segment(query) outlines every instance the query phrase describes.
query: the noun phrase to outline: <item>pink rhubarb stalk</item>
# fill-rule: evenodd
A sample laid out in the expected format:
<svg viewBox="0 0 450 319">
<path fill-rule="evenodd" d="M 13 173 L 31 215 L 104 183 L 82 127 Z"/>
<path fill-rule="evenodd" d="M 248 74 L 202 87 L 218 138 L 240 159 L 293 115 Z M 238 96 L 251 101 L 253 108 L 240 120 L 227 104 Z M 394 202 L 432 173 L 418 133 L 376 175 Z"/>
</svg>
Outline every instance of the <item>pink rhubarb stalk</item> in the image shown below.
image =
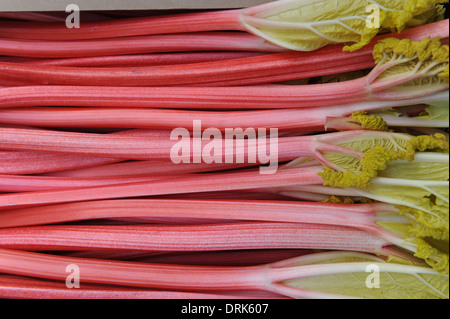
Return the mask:
<svg viewBox="0 0 450 319">
<path fill-rule="evenodd" d="M 179 199 L 126 199 L 124 200 L 114 200 L 94 201 L 35 207 L 1 212 L 0 217 L 0 228 L 53 224 L 107 218 L 148 218 L 167 217 L 176 218 L 213 219 L 236 221 L 242 220 L 253 221 L 331 224 L 355 227 L 373 231 L 379 228 L 375 225 L 377 213 L 394 213 L 398 210 L 391 205 L 382 203 L 362 204 L 345 204 L 291 201 L 271 201 L 261 200 L 257 201 L 241 200 L 201 200 Z"/>
<path fill-rule="evenodd" d="M 2 151 L 0 153 L 0 174 L 26 175 L 47 173 L 66 170 L 80 169 L 121 162 L 124 159 L 94 157 L 78 155 L 33 151 Z M 114 132 L 109 134 L 116 136 L 135 136 L 161 138 L 169 139 L 170 135 L 170 131 L 158 130 L 123 130 L 125 131 Z M 167 163 L 165 166 L 167 172 Z"/>
<path fill-rule="evenodd" d="M 4 208 L 25 205 L 35 205 L 87 200 L 163 195 L 236 190 L 323 184 L 323 179 L 318 175 L 326 166 L 339 171 L 344 169 L 324 156 L 325 151 L 352 157 L 356 160 L 361 160 L 364 153 L 336 144 L 346 141 L 354 141 L 363 138 L 378 137 L 393 138 L 392 133 L 386 132 L 354 131 L 318 135 L 280 138 L 278 145 L 278 159 L 277 164 L 285 157 L 300 158 L 304 157 L 316 159 L 320 164 L 298 168 L 278 170 L 272 170 L 268 175 L 260 170 L 253 170 L 224 173 L 200 174 L 163 181 L 132 183 L 116 186 L 90 187 L 88 193 L 85 188 L 66 191 L 37 192 L 5 195 L 0 197 L 0 207 Z M 96 134 L 74 135 L 70 133 L 33 130 L 7 129 L 0 130 L 4 147 L 33 149 L 37 146 L 40 150 L 79 153 L 89 150 L 99 156 L 105 156 L 111 152 L 118 156 L 124 156 L 130 159 L 140 154 L 145 155 L 152 149 L 152 155 L 159 154 L 169 157 L 170 149 L 153 149 L 165 141 L 161 138 L 138 136 L 133 131 L 130 136 L 120 136 L 121 140 L 115 140 L 116 136 L 102 135 L 100 139 Z M 245 154 L 245 148 L 238 146 L 234 154 Z M 185 158 L 191 160 L 191 155 L 186 153 Z M 132 145 L 123 145 L 124 142 Z M 111 142 L 117 142 L 117 146 Z"/>
<path fill-rule="evenodd" d="M 0 24 L 0 36 L 23 39 L 67 40 L 96 39 L 111 38 L 133 36 L 198 32 L 213 31 L 236 31 L 251 32 L 244 22 L 244 20 L 251 21 L 265 13 L 270 12 L 274 14 L 280 10 L 278 3 L 271 2 L 254 7 L 241 10 L 218 10 L 207 12 L 199 12 L 121 19 L 109 21 L 98 21 L 85 23 L 75 30 L 66 28 L 65 24 L 53 23 L 19 22 L 15 21 L 2 21 Z M 284 10 L 292 9 L 292 7 L 288 7 Z"/>
<path fill-rule="evenodd" d="M 110 108 L 68 108 L 61 107 L 48 108 L 44 107 L 0 109 L 0 122 L 7 124 L 23 125 L 41 127 L 68 128 L 134 128 L 157 129 L 174 129 L 180 127 L 191 127 L 194 120 L 201 120 L 203 126 L 216 128 L 222 131 L 229 127 L 229 123 L 233 123 L 234 127 L 250 128 L 272 127 L 281 130 L 292 130 L 308 132 L 323 131 L 326 127 L 330 128 L 335 127 L 327 118 L 348 116 L 357 111 L 371 111 L 445 100 L 449 92 L 442 91 L 436 94 L 423 96 L 418 98 L 394 101 L 378 101 L 344 104 L 311 108 L 264 110 L 238 111 L 219 112 L 207 111 L 156 109 Z M 404 118 L 387 119 L 392 126 L 404 125 L 417 126 L 426 125 L 436 127 L 446 127 L 444 123 L 431 122 L 427 124 L 422 120 L 416 120 Z"/>
<path fill-rule="evenodd" d="M 79 169 L 120 162 L 120 159 L 83 156 L 67 154 L 60 154 L 44 152 L 22 151 L 0 151 L 0 174 L 14 174 L 18 175 L 23 174 L 40 174 L 66 170 Z"/>
<path fill-rule="evenodd" d="M 449 38 L 448 20 L 407 30 L 399 34 L 382 35 L 375 38 L 369 46 L 355 52 L 342 52 L 342 45 L 335 45 L 323 48 L 313 52 L 291 52 L 221 61 L 181 65 L 161 66 L 157 67 L 97 69 L 89 68 L 71 68 L 44 66 L 33 66 L 10 63 L 0 63 L 4 67 L 0 81 L 6 85 L 24 85 L 32 83 L 42 84 L 89 85 L 101 86 L 110 85 L 138 86 L 147 85 L 157 86 L 180 85 L 197 85 L 226 86 L 262 83 L 268 83 L 345 72 L 373 67 L 372 50 L 377 41 L 390 36 L 402 39 L 407 38 L 415 41 L 430 37 Z M 29 82 L 32 77 L 34 82 Z"/>
<path fill-rule="evenodd" d="M 150 175 L 155 176 L 177 174 L 184 174 L 193 173 L 210 172 L 235 169 L 247 167 L 257 166 L 256 164 L 246 163 L 238 163 L 222 164 L 216 163 L 212 164 L 204 163 L 182 163 L 176 164 L 163 160 L 157 161 L 126 161 L 118 163 L 107 164 L 103 165 L 101 164 L 89 167 L 77 169 L 59 170 L 44 174 L 47 176 L 72 177 L 76 178 L 103 177 L 133 176 L 138 175 Z"/>
<path fill-rule="evenodd" d="M 293 298 L 318 298 L 345 297 L 296 288 L 285 284 L 290 280 L 315 276 L 344 273 L 363 272 L 367 269 L 366 267 L 381 260 L 372 256 L 370 262 L 342 263 L 332 263 L 319 266 L 312 264 L 307 264 L 315 260 L 304 256 L 277 263 L 245 267 L 184 266 L 180 265 L 153 264 L 134 262 L 95 260 L 69 257 L 55 256 L 47 254 L 0 249 L 0 272 L 5 273 L 65 282 L 67 275 L 66 270 L 68 265 L 77 265 L 83 275 L 83 282 L 87 283 L 117 285 L 133 287 L 157 288 L 161 290 L 191 291 L 195 292 L 218 291 L 267 291 L 272 292 Z M 383 272 L 407 272 L 417 274 L 427 273 L 437 275 L 434 271 L 428 268 L 396 264 L 379 263 L 383 266 Z"/>
<path fill-rule="evenodd" d="M 309 85 L 303 88 L 287 85 L 272 86 L 226 87 L 124 87 L 54 86 L 31 86 L 4 88 L 0 89 L 0 108 L 51 106 L 100 107 L 121 107 L 126 106 L 132 108 L 223 109 L 257 109 L 314 107 L 328 105 L 333 105 L 359 101 L 368 96 L 366 89 L 362 81 L 354 81 L 343 87 L 336 83 L 324 86 L 318 85 Z M 329 95 L 323 95 L 329 89 Z"/>
<path fill-rule="evenodd" d="M 238 222 L 234 223 L 189 225 L 131 225 L 127 226 L 95 225 L 82 226 L 78 225 L 21 227 L 0 230 L 0 247 L 3 248 L 32 251 L 69 251 L 92 250 L 119 250 L 175 252 L 214 251 L 260 249 L 313 249 L 357 251 L 384 255 L 386 256 L 392 253 L 390 249 L 384 250 L 391 245 L 389 241 L 365 231 L 349 227 L 321 224 L 280 223 L 260 222 Z"/>
<path fill-rule="evenodd" d="M 0 192 L 10 193 L 17 192 L 27 192 L 43 190 L 51 190 L 66 189 L 88 187 L 108 185 L 124 184 L 136 182 L 153 181 L 167 179 L 174 177 L 175 176 L 165 176 L 161 175 L 157 176 L 142 175 L 138 176 L 111 177 L 79 178 L 71 178 L 47 176 L 29 176 L 7 175 L 0 175 Z"/>
<path fill-rule="evenodd" d="M 0 227 L 17 227 L 33 225 L 41 225 L 64 222 L 106 218 L 124 218 L 128 217 L 139 218 L 160 218 L 166 216 L 176 219 L 184 218 L 212 220 L 243 221 L 255 222 L 255 221 L 317 224 L 347 227 L 352 227 L 367 231 L 394 244 L 400 243 L 402 239 L 392 235 L 377 225 L 377 221 L 392 222 L 407 222 L 403 219 L 394 217 L 379 217 L 378 214 L 387 213 L 395 213 L 399 211 L 392 205 L 382 203 L 370 204 L 334 204 L 330 203 L 275 201 L 203 200 L 156 200 L 137 200 L 105 201 L 81 203 L 72 203 L 58 206 L 40 207 L 4 212 L 0 215 Z M 29 229 L 23 232 L 34 231 Z"/>
<path fill-rule="evenodd" d="M 224 33 L 197 33 L 165 35 L 146 36 L 106 39 L 87 40 L 77 41 L 53 41 L 12 39 L 4 38 L 0 39 L 0 52 L 2 55 L 23 57 L 44 58 L 64 58 L 93 57 L 132 54 L 171 52 L 202 51 L 233 51 L 282 52 L 287 50 L 266 42 L 260 38 L 252 35 L 223 32 Z"/>
<path fill-rule="evenodd" d="M 137 18 L 121 19 L 114 21 L 105 21 L 85 23 L 79 29 L 73 30 L 67 29 L 64 25 L 43 23 L 4 21 L 0 22 L 0 36 L 5 37 L 29 39 L 66 40 L 111 38 L 144 35 L 159 34 L 167 34 L 206 31 L 238 30 L 242 29 L 239 17 L 239 11 L 235 10 L 229 11 L 220 11 L 175 15 Z"/>
<path fill-rule="evenodd" d="M 172 139 L 167 136 L 157 136 L 138 135 L 134 132 L 127 134 L 122 132 L 107 134 L 71 132 L 45 130 L 41 129 L 0 128 L 1 149 L 21 151 L 36 151 L 84 155 L 132 160 L 166 160 L 170 161 L 173 159 L 172 148 L 181 142 L 185 148 L 189 147 L 189 154 L 177 154 L 177 158 L 184 161 L 195 162 L 194 157 L 199 154 L 203 163 L 203 149 L 211 142 L 200 137 L 193 137 L 182 140 L 177 136 Z M 353 133 L 330 133 L 326 137 L 314 136 L 296 136 L 280 137 L 276 139 L 278 161 L 286 161 L 301 157 L 315 157 L 319 155 L 317 150 L 331 148 L 336 151 L 354 154 L 351 150 L 328 145 L 328 140 L 335 140 L 341 136 L 345 138 L 351 137 Z M 224 159 L 227 152 L 233 152 L 233 163 L 240 163 L 234 159 L 243 156 L 245 161 L 250 153 L 257 157 L 253 164 L 258 164 L 257 151 L 272 149 L 276 145 L 270 145 L 269 137 L 271 132 L 266 130 L 266 135 L 259 141 L 259 135 L 243 140 L 244 136 L 233 142 L 226 133 L 220 136 L 221 150 L 220 163 L 228 162 Z M 195 150 L 196 146 L 200 150 Z"/>
<path fill-rule="evenodd" d="M 0 275 L 0 298 L 9 299 L 53 299 L 60 300 L 65 299 L 69 300 L 80 299 L 98 299 L 102 300 L 111 299 L 127 299 L 132 300 L 141 299 L 145 300 L 154 299 L 185 300 L 197 300 L 201 299 L 205 300 L 234 299 L 258 299 L 262 298 L 266 299 L 283 299 L 287 298 L 273 293 L 255 292 L 203 293 L 195 292 L 163 291 L 123 287 L 111 287 L 103 285 L 87 284 L 81 285 L 79 289 L 68 289 L 64 282 L 57 282 L 19 276 L 4 275 Z"/>
<path fill-rule="evenodd" d="M 210 52 L 189 52 L 144 54 L 136 55 L 106 56 L 82 58 L 50 59 L 11 57 L 4 57 L 0 58 L 0 62 L 23 62 L 31 64 L 55 66 L 86 67 L 137 67 L 157 65 L 171 65 L 197 63 L 243 58 L 266 54 L 261 52 L 235 51 L 237 52 L 227 51 L 221 52 L 212 51 Z"/>
<path fill-rule="evenodd" d="M 383 101 L 397 101 L 418 98 L 448 90 L 448 83 L 441 81 L 419 90 L 402 91 L 396 87 L 414 80 L 419 80 L 423 77 L 427 77 L 426 71 L 414 73 L 410 72 L 396 76 L 377 78 L 397 62 L 388 63 L 377 65 L 367 76 L 342 82 L 301 85 L 279 85 L 224 87 L 185 87 L 181 86 L 171 87 L 119 87 L 103 86 L 99 87 L 73 86 L 44 86 L 9 88 L 0 89 L 0 106 L 3 108 L 33 106 L 67 106 L 90 107 L 122 107 L 126 103 L 128 107 L 141 108 L 220 109 L 249 109 L 318 107 L 360 102 Z M 62 84 L 70 85 L 71 81 L 65 72 L 57 76 L 62 80 Z M 33 78 L 37 75 L 26 72 L 21 76 Z M 105 81 L 114 84 L 117 78 L 113 77 Z M 8 67 L 6 72 L 15 72 L 13 67 Z M 134 79 L 137 80 L 142 74 L 138 74 Z M 135 85 L 143 85 L 140 80 Z M 105 84 L 103 80 L 96 85 Z M 18 68 L 28 68 L 26 65 Z M 111 77 L 112 72 L 106 76 Z M 75 77 L 75 82 L 80 79 Z"/>
<path fill-rule="evenodd" d="M 0 209 L 8 209 L 19 208 L 29 206 L 34 206 L 82 201 L 105 199 L 115 199 L 120 198 L 192 193 L 218 191 L 240 190 L 262 188 L 282 187 L 287 186 L 318 184 L 323 184 L 323 180 L 318 174 L 322 167 L 314 168 L 294 169 L 290 169 L 279 171 L 274 174 L 266 175 L 261 175 L 259 170 L 227 173 L 201 174 L 164 181 L 147 182 L 76 189 L 69 190 L 49 191 L 43 191 L 27 193 L 11 194 L 0 195 Z"/>
<path fill-rule="evenodd" d="M 0 68 L 4 70 L 0 78 L 4 84 L 16 85 L 20 83 L 24 85 L 38 84 L 106 86 L 180 86 L 185 85 L 220 86 L 223 82 L 229 86 L 234 81 L 251 84 L 262 83 L 272 83 L 275 77 L 279 81 L 333 74 L 336 68 L 343 72 L 373 67 L 374 63 L 371 57 L 371 52 L 361 51 L 350 53 L 342 52 L 335 48 L 332 50 L 313 53 L 292 52 L 245 57 L 220 61 L 153 66 L 125 67 L 81 67 L 59 66 L 24 63 L 0 62 Z M 67 78 L 62 78 L 65 73 Z"/>
</svg>

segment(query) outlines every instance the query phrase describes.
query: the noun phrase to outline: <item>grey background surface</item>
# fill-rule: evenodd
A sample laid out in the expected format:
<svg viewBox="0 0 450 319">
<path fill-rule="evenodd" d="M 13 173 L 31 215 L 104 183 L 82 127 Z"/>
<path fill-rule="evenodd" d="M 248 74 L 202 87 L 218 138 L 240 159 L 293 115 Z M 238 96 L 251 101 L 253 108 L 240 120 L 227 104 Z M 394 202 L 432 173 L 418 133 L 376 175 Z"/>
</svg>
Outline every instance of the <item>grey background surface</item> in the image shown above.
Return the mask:
<svg viewBox="0 0 450 319">
<path fill-rule="evenodd" d="M 186 9 L 203 9 L 236 8 L 253 6 L 269 2 L 272 0 L 0 0 L 0 11 L 5 12 L 30 11 L 65 11 L 66 6 L 72 3 L 78 5 L 82 11 L 85 10 L 134 10 Z"/>
</svg>

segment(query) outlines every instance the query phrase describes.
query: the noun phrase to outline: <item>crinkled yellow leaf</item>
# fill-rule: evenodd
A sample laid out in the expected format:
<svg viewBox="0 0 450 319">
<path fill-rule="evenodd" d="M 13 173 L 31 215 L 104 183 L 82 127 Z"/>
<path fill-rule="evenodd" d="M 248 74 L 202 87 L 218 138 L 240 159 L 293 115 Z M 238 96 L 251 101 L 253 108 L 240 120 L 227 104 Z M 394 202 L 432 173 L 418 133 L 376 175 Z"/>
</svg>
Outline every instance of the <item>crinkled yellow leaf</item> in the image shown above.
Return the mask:
<svg viewBox="0 0 450 319">
<path fill-rule="evenodd" d="M 402 86 L 413 86 L 431 84 L 441 81 L 448 83 L 449 81 L 448 75 L 449 63 L 449 45 L 442 45 L 439 38 L 430 39 L 426 38 L 420 41 L 413 41 L 406 39 L 387 38 L 379 41 L 374 47 L 373 54 L 374 59 L 377 64 L 385 64 L 390 62 L 391 66 L 382 72 L 378 77 L 378 79 L 393 77 L 397 77 L 401 74 L 411 72 L 424 75 L 418 78 L 414 78 L 409 82 L 403 83 Z"/>
<path fill-rule="evenodd" d="M 428 264 L 439 272 L 448 271 L 448 254 L 430 244 L 428 239 L 449 240 L 449 178 L 448 153 L 416 153 L 413 161 L 399 160 L 388 163 L 386 169 L 378 171 L 378 177 L 369 180 L 363 189 L 359 187 L 362 181 L 349 172 L 345 174 L 339 173 L 332 174 L 332 169 L 325 169 L 323 177 L 328 178 L 329 184 L 340 184 L 340 187 L 356 187 L 355 192 L 360 195 L 375 200 L 396 205 L 401 215 L 406 217 L 409 223 L 401 224 L 378 223 L 384 228 L 397 234 L 411 245 L 418 251 L 416 257 L 425 259 Z M 418 139 L 413 142 L 433 147 L 434 143 L 429 140 Z"/>
<path fill-rule="evenodd" d="M 410 140 L 406 148 L 406 152 L 404 158 L 411 161 L 414 159 L 414 156 L 417 151 L 421 152 L 428 151 L 426 150 L 432 151 L 448 153 L 449 151 L 449 143 L 445 135 L 438 133 L 433 136 L 427 135 L 416 136 Z"/>
<path fill-rule="evenodd" d="M 370 184 L 372 179 L 388 167 L 388 164 L 397 160 L 404 160 L 413 161 L 417 151 L 431 151 L 448 152 L 449 143 L 441 133 L 434 136 L 412 136 L 404 134 L 392 133 L 384 133 L 371 132 L 373 133 L 360 134 L 360 138 L 349 141 L 343 141 L 337 144 L 344 147 L 361 152 L 365 155 L 360 159 L 343 154 L 330 152 L 323 154 L 328 160 L 341 167 L 344 171 L 337 171 L 326 166 L 319 175 L 324 179 L 324 185 L 328 186 L 348 188 L 350 187 L 363 188 L 367 188 Z"/>
<path fill-rule="evenodd" d="M 420 239 L 416 239 L 418 250 L 415 256 L 424 260 L 434 269 L 440 273 L 448 275 L 449 271 L 449 258 L 448 254 L 446 254 L 438 250 L 434 247 L 424 240 L 419 238 Z"/>
<path fill-rule="evenodd" d="M 241 21 L 249 31 L 275 44 L 292 50 L 305 51 L 312 51 L 330 44 L 338 43 L 351 44 L 346 50 L 356 50 L 371 42 L 373 37 L 380 33 L 400 31 L 410 26 L 416 26 L 443 18 L 442 7 L 435 5 L 446 1 L 438 0 L 380 0 L 376 1 L 360 0 L 284 0 L 271 3 L 259 7 L 242 10 Z"/>
<path fill-rule="evenodd" d="M 368 113 L 363 111 L 359 111 L 352 114 L 351 117 L 361 123 L 361 126 L 363 129 L 379 131 L 388 131 L 390 130 L 388 125 L 385 121 L 381 116 L 373 115 L 368 115 Z"/>
</svg>

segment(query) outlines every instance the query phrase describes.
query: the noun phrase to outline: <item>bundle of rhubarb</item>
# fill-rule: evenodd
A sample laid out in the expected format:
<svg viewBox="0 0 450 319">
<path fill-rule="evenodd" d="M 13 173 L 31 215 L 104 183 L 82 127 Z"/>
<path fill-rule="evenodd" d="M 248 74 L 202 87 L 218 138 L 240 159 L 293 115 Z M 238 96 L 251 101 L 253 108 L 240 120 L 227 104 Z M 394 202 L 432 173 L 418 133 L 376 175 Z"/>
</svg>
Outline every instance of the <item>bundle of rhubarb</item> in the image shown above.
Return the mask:
<svg viewBox="0 0 450 319">
<path fill-rule="evenodd" d="M 358 1 L 281 0 L 251 8 L 175 13 L 81 12 L 80 28 L 70 28 L 53 14 L 6 14 L 0 21 L 0 298 L 89 299 L 332 299 L 336 298 L 449 299 L 449 243 L 449 30 L 445 1 L 434 0 Z"/>
</svg>

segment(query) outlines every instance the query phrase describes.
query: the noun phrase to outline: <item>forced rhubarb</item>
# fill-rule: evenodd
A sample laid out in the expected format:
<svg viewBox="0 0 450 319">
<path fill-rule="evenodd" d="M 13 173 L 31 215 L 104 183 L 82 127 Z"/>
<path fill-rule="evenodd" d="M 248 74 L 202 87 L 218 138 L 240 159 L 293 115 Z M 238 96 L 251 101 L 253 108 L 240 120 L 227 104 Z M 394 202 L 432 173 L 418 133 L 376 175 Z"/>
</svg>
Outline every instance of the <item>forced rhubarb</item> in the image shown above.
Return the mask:
<svg viewBox="0 0 450 319">
<path fill-rule="evenodd" d="M 65 299 L 73 300 L 80 299 L 99 299 L 103 300 L 114 299 L 142 299 L 146 300 L 151 299 L 188 300 L 211 299 L 215 300 L 222 299 L 258 299 L 262 298 L 273 299 L 287 299 L 281 295 L 259 292 L 246 292 L 212 293 L 178 292 L 180 291 L 163 291 L 122 287 L 110 287 L 103 285 L 84 284 L 78 289 L 68 289 L 65 283 L 18 276 L 0 275 L 0 297 L 8 299 L 56 299 L 60 300 Z"/>
<path fill-rule="evenodd" d="M 23 205 L 32 205 L 60 203 L 84 200 L 107 199 L 130 197 L 148 196 L 215 191 L 220 191 L 308 185 L 321 185 L 325 182 L 331 185 L 343 182 L 348 187 L 368 188 L 373 178 L 377 176 L 379 171 L 386 169 L 386 165 L 397 160 L 413 159 L 417 150 L 431 150 L 437 152 L 448 152 L 448 143 L 440 134 L 434 137 L 426 136 L 415 137 L 411 135 L 387 132 L 355 131 L 296 137 L 286 139 L 297 139 L 297 144 L 279 143 L 288 149 L 295 145 L 299 146 L 294 150 L 299 158 L 314 158 L 321 163 L 317 165 L 300 168 L 294 168 L 271 171 L 275 174 L 261 174 L 261 170 L 254 170 L 226 173 L 200 174 L 163 181 L 131 183 L 119 186 L 105 186 L 89 188 L 89 193 L 82 189 L 4 195 L 0 197 L 0 207 L 19 207 Z M 105 144 L 98 145 L 99 140 L 94 140 L 89 143 L 95 152 L 104 150 Z M 47 143 L 55 142 L 55 135 L 51 132 L 45 132 L 44 137 L 48 136 Z M 36 139 L 36 132 L 32 130 L 28 132 Z M 76 139 L 74 145 L 79 145 L 82 140 Z M 130 147 L 123 150 L 130 155 Z M 138 137 L 136 146 L 143 142 Z M 55 144 L 56 151 L 60 147 Z"/>
<path fill-rule="evenodd" d="M 418 98 L 395 101 L 376 101 L 309 108 L 266 110 L 236 111 L 219 112 L 215 111 L 175 110 L 161 109 L 121 108 L 84 108 L 44 107 L 0 109 L 0 122 L 8 124 L 61 128 L 134 128 L 157 129 L 175 129 L 179 127 L 191 127 L 194 120 L 200 120 L 205 127 L 213 127 L 220 130 L 229 129 L 229 123 L 233 123 L 234 127 L 251 128 L 273 127 L 280 131 L 293 130 L 300 132 L 318 132 L 336 127 L 341 128 L 355 127 L 361 130 L 363 119 L 350 116 L 354 113 L 362 111 L 375 113 L 379 110 L 405 106 L 413 106 L 419 104 L 430 104 L 448 101 L 448 92 L 443 91 L 438 93 Z M 432 119 L 388 116 L 381 113 L 381 117 L 388 126 L 435 127 L 448 127 L 448 119 Z M 372 125 L 370 129 L 376 129 Z"/>
<path fill-rule="evenodd" d="M 319 7 L 312 1 L 285 0 L 268 3 L 246 9 L 198 12 L 183 14 L 164 15 L 160 16 L 88 23 L 73 31 L 60 24 L 3 22 L 0 26 L 0 35 L 15 38 L 63 40 L 112 38 L 139 35 L 184 33 L 204 31 L 219 31 L 228 30 L 243 31 L 254 34 L 271 43 L 294 50 L 311 51 L 333 43 L 352 43 L 351 49 L 357 49 L 369 43 L 371 39 L 378 34 L 381 30 L 400 31 L 413 25 L 419 25 L 442 19 L 444 11 L 442 6 L 436 4 L 446 2 L 437 0 L 398 2 L 394 3 L 384 0 L 373 1 L 382 15 L 379 25 L 374 25 L 367 29 L 367 2 L 346 0 L 341 2 L 327 1 Z"/>
<path fill-rule="evenodd" d="M 4 107 L 33 106 L 51 106 L 57 103 L 66 106 L 122 106 L 125 102 L 131 107 L 176 108 L 207 108 L 211 109 L 234 108 L 289 108 L 326 106 L 350 103 L 376 101 L 395 101 L 418 98 L 448 90 L 448 46 L 441 44 L 439 38 L 427 39 L 420 41 L 401 40 L 394 38 L 386 38 L 378 42 L 374 47 L 373 56 L 377 64 L 367 75 L 347 81 L 315 84 L 296 85 L 222 87 L 153 87 L 149 88 L 137 87 L 131 89 L 127 87 L 91 87 L 89 91 L 84 87 L 75 87 L 65 86 L 6 88 L 0 90 L 1 97 L 0 104 Z M 68 85 L 88 83 L 76 74 L 68 73 L 61 68 L 56 72 L 36 70 L 35 66 L 9 65 L 2 76 L 11 76 L 16 80 L 32 78 L 45 80 L 49 85 L 54 78 L 58 84 Z M 145 85 L 146 74 L 126 74 L 123 78 L 114 70 L 107 71 L 103 69 L 104 78 L 101 71 L 94 73 L 99 76 L 94 85 L 114 85 L 140 86 Z M 91 70 L 87 69 L 84 75 L 90 77 Z M 72 102 L 64 102 L 69 98 Z"/>
<path fill-rule="evenodd" d="M 106 56 L 86 58 L 46 59 L 23 59 L 16 57 L 2 57 L 0 61 L 7 62 L 15 62 L 14 60 L 22 61 L 33 64 L 44 65 L 62 66 L 83 67 L 130 67 L 158 65 L 168 65 L 185 64 L 218 61 L 263 55 L 266 54 L 261 52 L 235 51 L 237 52 L 229 51 L 220 52 L 218 51 L 213 51 L 209 52 L 191 52 L 150 54 L 111 56 Z"/>
<path fill-rule="evenodd" d="M 280 202 L 276 201 L 216 200 L 150 199 L 128 199 L 124 200 L 94 201 L 28 208 L 19 210 L 3 211 L 0 215 L 0 228 L 53 224 L 95 219 L 129 217 L 139 218 L 163 217 L 167 215 L 173 218 L 205 218 L 237 221 L 241 220 L 277 222 L 321 223 L 330 224 L 334 223 L 367 229 L 371 229 L 378 213 L 394 213 L 398 210 L 392 205 L 380 203 L 364 204 L 345 204 L 287 201 Z"/>
<path fill-rule="evenodd" d="M 243 9 L 179 13 L 119 12 L 82 14 L 81 28 L 68 29 L 54 14 L 5 14 L 13 19 L 0 21 L 0 249 L 0 298 L 109 299 L 249 299 L 334 298 L 448 299 L 449 181 L 449 27 L 444 0 L 373 1 L 283 0 Z"/>
<path fill-rule="evenodd" d="M 75 41 L 49 41 L 25 40 L 2 38 L 0 40 L 0 52 L 2 55 L 11 56 L 41 58 L 71 58 L 92 57 L 134 54 L 172 52 L 207 51 L 228 51 L 273 52 L 282 52 L 287 50 L 268 43 L 253 35 L 229 33 L 201 33 L 147 36 L 91 40 Z"/>
<path fill-rule="evenodd" d="M 68 265 L 77 265 L 83 274 L 84 282 L 90 283 L 189 291 L 247 291 L 251 290 L 272 292 L 293 298 L 381 298 L 427 298 L 448 298 L 448 276 L 442 275 L 427 267 L 406 264 L 400 260 L 389 262 L 371 255 L 352 252 L 333 252 L 309 255 L 265 265 L 244 267 L 191 266 L 112 261 L 54 256 L 47 254 L 0 249 L 0 270 L 4 273 L 61 281 L 65 281 L 67 276 L 66 270 Z M 357 274 L 363 273 L 367 277 L 367 266 L 377 266 L 380 272 L 388 278 L 386 290 L 369 289 Z M 329 275 L 338 276 L 342 283 L 347 283 L 343 288 L 341 284 L 338 290 L 333 281 L 329 286 L 314 287 L 315 281 L 330 282 L 326 279 Z M 355 282 L 361 286 L 362 291 L 354 289 Z M 301 280 L 312 279 L 312 286 Z M 405 286 L 398 284 L 406 282 Z"/>
<path fill-rule="evenodd" d="M 398 212 L 406 209 L 383 203 L 361 204 L 328 203 L 275 201 L 201 200 L 179 200 L 173 199 L 165 200 L 151 199 L 149 200 L 126 200 L 104 201 L 56 205 L 3 212 L 0 216 L 0 227 L 14 227 L 32 225 L 43 225 L 56 223 L 104 218 L 124 218 L 131 217 L 136 219 L 143 218 L 149 218 L 148 223 L 154 222 L 153 218 L 169 216 L 176 222 L 177 218 L 191 218 L 198 223 L 203 219 L 220 222 L 225 221 L 235 222 L 246 221 L 285 222 L 303 224 L 315 224 L 351 227 L 363 230 L 378 236 L 390 243 L 412 253 L 417 253 L 421 241 L 416 242 L 416 236 L 414 232 L 407 234 L 396 234 L 391 230 L 392 226 L 386 229 L 382 226 L 390 224 L 398 227 L 408 227 L 413 228 L 416 221 L 408 215 L 404 216 Z M 59 229 L 46 228 L 50 231 L 47 235 L 44 227 L 15 231 L 14 229 L 1 233 L 4 238 L 3 244 L 8 245 L 8 237 L 11 232 L 11 243 L 25 241 L 28 235 L 35 232 L 42 233 L 41 237 L 50 237 Z M 438 264 L 443 263 L 443 258 L 438 253 L 427 258 Z M 58 245 L 53 241 L 46 239 L 49 244 L 48 249 L 53 245 Z M 144 231 L 153 229 L 149 227 L 141 229 Z M 183 229 L 184 235 L 189 230 Z M 84 232 L 91 231 L 87 227 Z M 95 228 L 96 233 L 101 231 Z M 67 228 L 67 233 L 72 230 Z M 210 239 L 207 244 L 212 244 Z M 312 247 L 300 247 L 307 249 Z"/>
<path fill-rule="evenodd" d="M 127 86 L 132 85 L 133 79 L 143 85 L 143 78 L 146 78 L 146 85 L 160 86 L 169 85 L 187 85 L 198 84 L 213 86 L 226 86 L 276 82 L 352 71 L 374 67 L 374 63 L 371 54 L 374 46 L 377 42 L 390 36 L 400 39 L 409 39 L 413 41 L 420 41 L 427 37 L 434 38 L 449 38 L 448 20 L 407 30 L 399 34 L 382 35 L 375 38 L 369 46 L 352 53 L 343 52 L 341 44 L 321 49 L 310 53 L 306 52 L 290 52 L 243 58 L 232 59 L 227 61 L 198 63 L 160 67 L 122 68 L 114 68 L 110 70 L 70 68 L 43 66 L 27 66 L 19 64 L 2 63 L 9 68 L 18 68 L 16 73 L 13 69 L 12 75 L 7 78 L 2 77 L 3 82 L 16 85 L 29 83 L 30 78 L 20 78 L 20 72 L 27 72 L 29 76 L 34 72 L 34 83 L 39 80 L 39 76 L 45 80 L 44 84 L 52 83 L 51 75 L 55 81 L 63 81 L 67 85 L 76 80 L 65 79 L 57 74 L 77 74 L 78 78 L 86 76 L 86 79 L 78 83 L 102 86 L 101 73 L 106 78 L 108 72 L 115 75 L 109 77 L 108 85 L 112 85 L 113 81 L 122 81 Z M 96 79 L 95 84 L 92 79 Z"/>
<path fill-rule="evenodd" d="M 321 224 L 279 223 L 238 222 L 234 223 L 227 223 L 221 224 L 179 225 L 170 225 L 90 226 L 42 226 L 1 229 L 0 247 L 13 249 L 33 251 L 69 251 L 92 250 L 127 250 L 156 251 L 167 252 L 217 251 L 251 249 L 312 249 L 360 251 L 388 256 L 393 253 L 389 248 L 392 244 L 387 240 L 365 231 L 349 227 Z"/>
<path fill-rule="evenodd" d="M 0 174 L 39 174 L 72 169 L 78 169 L 120 162 L 120 159 L 82 156 L 67 154 L 60 154 L 44 152 L 22 151 L 1 151 L 0 152 Z"/>
</svg>

